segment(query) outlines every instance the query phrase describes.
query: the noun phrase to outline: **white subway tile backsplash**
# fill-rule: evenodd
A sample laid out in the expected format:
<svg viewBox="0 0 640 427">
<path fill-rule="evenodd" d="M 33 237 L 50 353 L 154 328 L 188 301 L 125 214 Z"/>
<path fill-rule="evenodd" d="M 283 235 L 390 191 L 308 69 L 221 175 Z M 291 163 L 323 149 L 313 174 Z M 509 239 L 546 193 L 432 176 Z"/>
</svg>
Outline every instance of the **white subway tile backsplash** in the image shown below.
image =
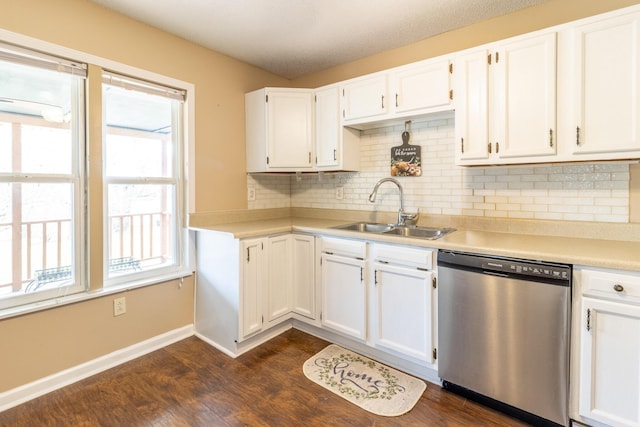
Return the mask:
<svg viewBox="0 0 640 427">
<path fill-rule="evenodd" d="M 430 214 L 480 216 L 495 218 L 526 218 L 550 220 L 615 222 L 629 222 L 629 165 L 621 162 L 601 163 L 554 164 L 477 167 L 459 167 L 454 165 L 454 125 L 453 117 L 412 123 L 410 143 L 422 147 L 422 177 L 397 177 L 404 187 L 406 210 L 416 210 Z M 389 176 L 390 148 L 401 144 L 401 135 L 404 125 L 365 130 L 360 139 L 361 171 L 357 173 L 335 173 L 291 175 L 249 175 L 247 179 L 250 186 L 256 187 L 256 200 L 249 203 L 249 208 L 307 207 L 372 211 L 396 211 L 399 205 L 397 189 L 388 183 L 383 185 L 374 204 L 368 203 L 368 197 L 378 179 Z M 336 199 L 335 189 L 338 185 L 343 188 L 343 200 Z"/>
</svg>

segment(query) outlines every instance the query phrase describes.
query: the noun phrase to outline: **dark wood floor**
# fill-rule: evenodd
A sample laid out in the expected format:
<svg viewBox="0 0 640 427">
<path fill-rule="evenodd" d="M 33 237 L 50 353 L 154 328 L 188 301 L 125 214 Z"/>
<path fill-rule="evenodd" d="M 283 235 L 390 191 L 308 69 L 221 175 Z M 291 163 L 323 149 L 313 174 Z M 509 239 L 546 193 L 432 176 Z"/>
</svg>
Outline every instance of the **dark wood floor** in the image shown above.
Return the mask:
<svg viewBox="0 0 640 427">
<path fill-rule="evenodd" d="M 291 330 L 236 359 L 230 358 L 196 338 L 192 337 L 19 406 L 0 413 L 0 426 L 262 426 L 524 426 L 520 422 L 446 391 L 431 383 L 415 407 L 408 413 L 398 417 L 383 417 L 366 412 L 307 379 L 302 372 L 303 363 L 329 343 L 299 331 Z"/>
</svg>

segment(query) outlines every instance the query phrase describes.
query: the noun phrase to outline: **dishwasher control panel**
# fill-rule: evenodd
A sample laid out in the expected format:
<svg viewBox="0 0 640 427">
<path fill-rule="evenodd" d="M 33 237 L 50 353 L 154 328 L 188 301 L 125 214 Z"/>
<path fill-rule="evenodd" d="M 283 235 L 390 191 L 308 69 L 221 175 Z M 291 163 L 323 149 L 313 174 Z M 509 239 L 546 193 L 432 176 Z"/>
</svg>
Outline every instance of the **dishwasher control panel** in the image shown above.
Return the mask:
<svg viewBox="0 0 640 427">
<path fill-rule="evenodd" d="M 457 252 L 440 251 L 438 258 L 438 264 L 449 264 L 464 268 L 475 269 L 489 272 L 520 275 L 542 279 L 546 279 L 566 281 L 570 281 L 572 268 L 568 265 L 538 262 L 536 261 L 511 258 L 493 257 L 485 255 L 470 254 Z"/>
</svg>

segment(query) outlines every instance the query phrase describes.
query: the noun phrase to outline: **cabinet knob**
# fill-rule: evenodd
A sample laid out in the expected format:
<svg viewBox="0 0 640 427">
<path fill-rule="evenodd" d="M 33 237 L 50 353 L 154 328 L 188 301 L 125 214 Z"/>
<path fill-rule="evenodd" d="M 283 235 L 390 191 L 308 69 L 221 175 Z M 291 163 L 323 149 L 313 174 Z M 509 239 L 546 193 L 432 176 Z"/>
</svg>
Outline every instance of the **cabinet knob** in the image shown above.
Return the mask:
<svg viewBox="0 0 640 427">
<path fill-rule="evenodd" d="M 613 289 L 617 292 L 622 292 L 624 291 L 624 287 L 620 284 L 614 284 Z"/>
</svg>

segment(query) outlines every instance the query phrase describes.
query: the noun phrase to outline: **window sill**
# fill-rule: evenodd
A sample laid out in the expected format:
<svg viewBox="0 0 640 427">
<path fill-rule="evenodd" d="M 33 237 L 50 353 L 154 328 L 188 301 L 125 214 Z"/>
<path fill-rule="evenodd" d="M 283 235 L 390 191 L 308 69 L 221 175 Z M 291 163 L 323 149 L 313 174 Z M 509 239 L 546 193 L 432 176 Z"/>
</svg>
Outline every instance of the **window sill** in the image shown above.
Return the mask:
<svg viewBox="0 0 640 427">
<path fill-rule="evenodd" d="M 95 290 L 76 293 L 74 294 L 32 303 L 0 310 L 0 320 L 2 320 L 63 306 L 124 292 L 144 287 L 151 286 L 167 282 L 173 280 L 180 279 L 191 276 L 193 272 L 183 271 L 138 281 L 117 285 L 110 286 Z"/>
</svg>

